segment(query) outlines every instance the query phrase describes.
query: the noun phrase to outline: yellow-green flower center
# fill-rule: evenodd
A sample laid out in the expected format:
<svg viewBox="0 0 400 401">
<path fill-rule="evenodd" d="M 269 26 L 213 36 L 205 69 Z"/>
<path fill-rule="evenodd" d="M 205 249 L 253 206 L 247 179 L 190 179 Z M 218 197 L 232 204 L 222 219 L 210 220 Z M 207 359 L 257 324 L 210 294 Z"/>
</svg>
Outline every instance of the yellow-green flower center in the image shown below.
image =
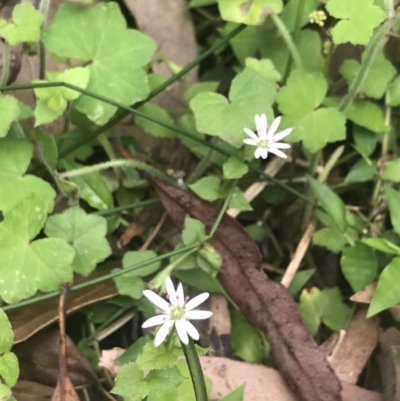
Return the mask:
<svg viewBox="0 0 400 401">
<path fill-rule="evenodd" d="M 268 148 L 268 141 L 263 139 L 264 140 L 260 140 L 258 144 L 258 147 L 263 148 Z"/>
<path fill-rule="evenodd" d="M 170 314 L 170 318 L 173 320 L 179 320 L 183 318 L 184 314 L 184 310 L 180 306 L 177 306 L 173 307 Z"/>
</svg>

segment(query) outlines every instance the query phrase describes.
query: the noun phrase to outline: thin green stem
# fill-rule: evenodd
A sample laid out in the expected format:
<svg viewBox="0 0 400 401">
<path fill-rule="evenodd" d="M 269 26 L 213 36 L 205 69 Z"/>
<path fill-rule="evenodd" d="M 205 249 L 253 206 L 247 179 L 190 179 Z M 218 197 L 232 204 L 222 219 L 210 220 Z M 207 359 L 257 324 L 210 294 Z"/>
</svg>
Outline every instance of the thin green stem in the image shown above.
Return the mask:
<svg viewBox="0 0 400 401">
<path fill-rule="evenodd" d="M 193 250 L 193 249 L 197 249 L 198 245 L 193 245 L 189 246 L 186 246 L 168 253 L 147 260 L 118 270 L 114 270 L 113 272 L 104 275 L 95 279 L 89 280 L 83 283 L 75 285 L 71 287 L 71 291 L 73 291 L 88 287 L 96 284 L 119 276 L 136 270 L 150 264 L 158 262 L 162 260 L 167 259 L 173 256 Z M 3 310 L 10 310 L 42 301 L 55 297 L 60 296 L 60 291 L 55 291 L 46 294 L 25 300 L 14 304 L 8 305 L 2 307 Z"/>
<path fill-rule="evenodd" d="M 42 41 L 38 41 L 39 63 L 39 77 L 40 81 L 45 79 L 46 65 L 46 53 L 44 45 Z M 50 5 L 50 0 L 41 0 L 38 8 L 41 13 L 42 13 L 44 17 L 42 25 L 42 28 L 46 26 L 47 25 L 47 21 L 48 13 Z"/>
<path fill-rule="evenodd" d="M 212 238 L 217 230 L 222 219 L 225 214 L 225 213 L 228 208 L 236 187 L 237 181 L 238 180 L 233 180 L 231 183 L 231 187 L 227 197 L 226 198 L 222 207 L 212 227 L 208 236 L 210 238 Z"/>
<path fill-rule="evenodd" d="M 318 178 L 318 182 L 324 183 L 333 167 L 335 166 L 338 160 L 342 154 L 344 150 L 344 146 L 342 145 L 337 148 L 333 153 L 324 167 Z"/>
<path fill-rule="evenodd" d="M 206 169 L 211 157 L 215 151 L 211 148 L 208 148 L 207 153 L 201 159 L 199 163 L 187 182 L 187 184 L 190 184 L 198 180 L 205 170 Z"/>
<path fill-rule="evenodd" d="M 383 43 L 386 34 L 390 30 L 397 18 L 389 18 L 379 27 L 377 28 L 372 37 L 364 52 L 364 58 L 362 62 L 361 66 L 355 78 L 352 82 L 349 88 L 347 95 L 344 97 L 339 105 L 338 109 L 344 113 L 346 113 L 349 109 L 353 103 L 356 97 L 359 92 L 362 85 L 379 50 Z"/>
<path fill-rule="evenodd" d="M 5 40 L 2 58 L 2 71 L 0 79 L 0 86 L 6 85 L 8 81 L 9 77 L 10 69 L 10 56 L 11 58 L 10 44 L 6 41 Z"/>
<path fill-rule="evenodd" d="M 63 179 L 67 178 L 71 178 L 96 172 L 110 168 L 121 167 L 132 167 L 140 169 L 148 172 L 154 176 L 159 178 L 168 183 L 175 186 L 175 181 L 168 176 L 162 173 L 158 170 L 142 162 L 135 160 L 130 160 L 120 159 L 118 160 L 112 160 L 94 165 L 78 168 L 73 170 L 58 174 L 58 178 Z"/>
<path fill-rule="evenodd" d="M 281 34 L 294 61 L 296 68 L 301 69 L 303 69 L 303 66 L 302 61 L 300 55 L 292 38 L 287 28 L 283 22 L 280 18 L 280 17 L 275 14 L 271 14 L 271 17 L 275 25 Z"/>
<path fill-rule="evenodd" d="M 190 337 L 187 345 L 181 341 L 182 348 L 187 362 L 191 377 L 193 385 L 196 398 L 196 401 L 208 401 L 207 389 L 206 386 L 199 358 L 197 354 L 193 340 Z"/>
<path fill-rule="evenodd" d="M 123 211 L 127 210 L 140 208 L 149 205 L 154 204 L 160 202 L 160 199 L 156 198 L 152 198 L 145 201 L 137 202 L 117 207 L 110 209 L 93 212 L 93 214 L 101 215 L 106 216 L 104 215 L 109 215 Z"/>
</svg>

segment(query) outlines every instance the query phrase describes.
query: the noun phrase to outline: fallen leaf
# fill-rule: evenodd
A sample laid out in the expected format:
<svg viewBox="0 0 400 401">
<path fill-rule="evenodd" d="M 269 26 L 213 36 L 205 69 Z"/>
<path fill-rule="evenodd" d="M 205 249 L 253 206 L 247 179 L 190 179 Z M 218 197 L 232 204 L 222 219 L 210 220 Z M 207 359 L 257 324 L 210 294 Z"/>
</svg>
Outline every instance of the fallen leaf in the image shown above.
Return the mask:
<svg viewBox="0 0 400 401">
<path fill-rule="evenodd" d="M 341 401 L 340 382 L 302 320 L 297 305 L 284 286 L 271 280 L 260 270 L 262 259 L 259 249 L 240 224 L 229 216 L 225 214 L 214 237 L 210 240 L 210 244 L 217 249 L 223 260 L 223 268 L 218 277 L 229 295 L 234 301 L 251 324 L 263 331 L 271 345 L 271 354 L 279 370 L 287 382 L 302 401 Z M 199 220 L 210 230 L 219 212 L 215 206 L 182 189 L 170 186 L 155 178 L 143 173 L 148 180 L 153 183 L 164 206 L 178 228 L 182 230 L 186 214 Z"/>
<path fill-rule="evenodd" d="M 19 308 L 10 310 L 6 312 L 14 331 L 14 345 L 26 340 L 42 329 L 57 321 L 58 317 L 58 298 L 51 298 L 46 300 L 35 303 Z M 109 279 L 100 283 L 71 292 L 67 313 L 69 314 L 91 304 L 108 299 L 118 294 L 113 280 Z M 79 284 L 96 278 L 109 273 L 116 267 L 120 267 L 120 262 L 109 268 L 95 271 L 87 277 L 77 275 L 73 283 Z"/>
<path fill-rule="evenodd" d="M 36 382 L 23 380 L 19 380 L 16 385 L 12 389 L 14 397 L 19 401 L 47 401 L 51 400 L 52 395 L 54 391 L 54 387 L 47 386 Z"/>
<path fill-rule="evenodd" d="M 143 225 L 134 221 L 129 225 L 119 239 L 117 243 L 118 247 L 122 248 L 128 244 L 134 237 L 139 236 L 144 232 L 145 228 Z"/>
<path fill-rule="evenodd" d="M 111 375 L 116 376 L 119 371 L 123 365 L 119 363 L 115 362 L 115 360 L 125 352 L 125 349 L 119 347 L 115 347 L 109 350 L 102 350 L 100 360 L 98 366 L 106 368 L 111 374 Z"/>
<path fill-rule="evenodd" d="M 379 322 L 377 318 L 366 318 L 366 308 L 358 312 L 352 319 L 347 328 L 346 333 L 343 339 L 340 343 L 330 359 L 331 366 L 334 369 L 340 380 L 356 384 L 360 375 L 377 344 L 379 336 Z"/>
<path fill-rule="evenodd" d="M 377 282 L 372 282 L 374 283 L 369 284 L 362 290 L 357 292 L 350 297 L 350 300 L 354 302 L 370 304 L 372 298 L 376 290 L 377 286 Z"/>
</svg>

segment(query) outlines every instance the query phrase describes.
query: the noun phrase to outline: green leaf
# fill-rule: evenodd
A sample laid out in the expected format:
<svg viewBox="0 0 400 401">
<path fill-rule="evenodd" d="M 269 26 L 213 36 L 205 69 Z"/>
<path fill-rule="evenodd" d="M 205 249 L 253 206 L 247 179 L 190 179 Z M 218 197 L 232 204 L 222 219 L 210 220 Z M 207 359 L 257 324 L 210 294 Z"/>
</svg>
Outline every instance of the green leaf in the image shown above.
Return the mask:
<svg viewBox="0 0 400 401">
<path fill-rule="evenodd" d="M 395 244 L 383 238 L 363 238 L 361 241 L 372 248 L 376 249 L 383 252 L 396 255 L 400 255 L 400 247 L 399 247 Z"/>
<path fill-rule="evenodd" d="M 375 253 L 370 247 L 361 242 L 357 242 L 354 246 L 348 246 L 343 249 L 341 259 L 341 266 L 343 274 L 355 292 L 362 290 L 375 279 L 378 271 L 378 265 Z"/>
<path fill-rule="evenodd" d="M 162 126 L 154 122 L 139 116 L 135 116 L 135 123 L 147 133 L 151 134 L 157 137 L 165 138 L 169 138 L 176 137 L 176 132 L 168 128 Z M 139 108 L 139 111 L 161 122 L 169 125 L 174 126 L 175 124 L 173 120 L 165 110 L 159 106 L 153 103 L 148 102 Z"/>
<path fill-rule="evenodd" d="M 386 91 L 390 82 L 396 74 L 396 70 L 390 61 L 386 58 L 382 48 L 378 52 L 375 58 L 369 67 L 368 72 L 360 88 L 360 92 L 372 98 L 378 99 L 382 98 Z M 362 65 L 357 61 L 353 59 L 349 59 L 344 61 L 340 67 L 341 74 L 351 83 L 356 77 Z M 362 63 L 365 58 L 365 51 L 362 56 Z"/>
<path fill-rule="evenodd" d="M 39 130 L 34 130 L 33 134 L 38 145 L 40 149 L 40 153 L 48 167 L 51 171 L 55 172 L 57 166 L 58 158 L 58 150 L 57 146 L 56 141 L 53 135 L 45 133 Z"/>
<path fill-rule="evenodd" d="M 295 70 L 290 76 L 285 87 L 280 90 L 277 96 L 277 101 L 281 112 L 285 114 L 288 118 L 285 125 L 293 125 L 293 131 L 288 138 L 291 141 L 297 141 L 302 140 L 306 149 L 313 153 L 321 149 L 329 142 L 334 142 L 345 138 L 346 134 L 345 129 L 345 116 L 340 112 L 333 108 L 317 108 L 322 102 L 326 94 L 328 88 L 326 80 L 322 73 L 311 73 L 300 70 Z"/>
<path fill-rule="evenodd" d="M 298 17 L 297 14 L 300 9 L 300 0 L 289 0 L 280 15 L 280 17 L 284 23 L 289 32 L 293 32 L 295 28 Z M 310 13 L 318 9 L 319 0 L 308 0 L 303 2 L 302 3 L 302 13 L 300 21 L 300 28 L 309 23 L 309 17 Z"/>
<path fill-rule="evenodd" d="M 32 3 L 25 1 L 13 7 L 12 20 L 8 22 L 4 20 L 0 20 L 0 37 L 4 38 L 10 45 L 14 45 L 20 42 L 34 42 L 40 40 L 40 30 L 43 20 L 43 14 L 36 10 Z"/>
<path fill-rule="evenodd" d="M 70 181 L 77 185 L 81 197 L 91 206 L 96 209 L 101 210 L 112 208 L 114 203 L 112 195 L 103 177 L 97 172 L 92 173 L 70 178 Z M 61 165 L 68 171 L 70 171 L 84 166 L 71 160 L 62 159 Z"/>
<path fill-rule="evenodd" d="M 400 302 L 400 286 L 395 285 L 400 282 L 400 257 L 395 257 L 385 268 L 380 275 L 377 288 L 372 299 L 368 310 L 367 317 L 370 317 L 382 311 L 395 305 Z"/>
<path fill-rule="evenodd" d="M 306 284 L 308 281 L 314 274 L 316 270 L 311 268 L 312 269 L 308 269 L 297 272 L 289 286 L 288 290 L 294 299 L 298 294 Z"/>
<path fill-rule="evenodd" d="M 75 257 L 72 263 L 73 271 L 86 276 L 92 272 L 98 263 L 107 258 L 111 253 L 111 249 L 106 238 L 107 230 L 107 222 L 105 218 L 91 214 L 90 216 L 82 209 L 78 207 L 74 207 L 68 209 L 61 214 L 57 214 L 49 217 L 46 223 L 45 232 L 48 237 L 62 238 L 75 249 Z"/>
<path fill-rule="evenodd" d="M 244 211 L 250 211 L 254 209 L 250 206 L 250 205 L 245 197 L 244 193 L 237 187 L 236 187 L 232 196 L 231 200 L 229 204 L 229 207 L 239 210 Z M 227 194 L 224 194 L 225 198 Z"/>
<path fill-rule="evenodd" d="M 11 398 L 13 398 L 11 389 L 9 387 L 2 383 L 0 383 L 0 399 L 2 400 L 11 401 L 15 401 Z"/>
<path fill-rule="evenodd" d="M 248 166 L 237 158 L 233 156 L 231 156 L 225 164 L 224 162 L 223 169 L 223 173 L 225 178 L 228 179 L 238 179 L 240 178 L 248 172 Z"/>
<path fill-rule="evenodd" d="M 400 182 L 400 158 L 397 158 L 387 163 L 384 168 L 381 177 L 385 180 L 389 180 L 395 182 Z"/>
<path fill-rule="evenodd" d="M 14 333 L 11 324 L 8 319 L 7 315 L 5 313 L 1 307 L 0 310 L 0 354 L 2 354 L 8 352 L 11 348 L 13 344 L 14 338 Z"/>
<path fill-rule="evenodd" d="M 312 238 L 313 244 L 324 247 L 328 249 L 334 253 L 339 253 L 347 243 L 346 239 L 337 227 L 325 227 L 318 230 L 313 234 Z"/>
<path fill-rule="evenodd" d="M 218 3 L 217 2 L 217 0 L 191 0 L 188 6 L 190 8 L 201 7 L 210 5 Z"/>
<path fill-rule="evenodd" d="M 145 336 L 139 338 L 125 350 L 125 352 L 114 361 L 118 363 L 125 364 L 131 362 L 135 362 L 142 351 L 144 345 L 151 341 L 151 337 L 149 336 Z"/>
<path fill-rule="evenodd" d="M 110 98 L 127 106 L 146 98 L 149 92 L 147 78 L 143 68 L 151 59 L 156 49 L 156 43 L 149 37 L 135 30 L 127 29 L 126 21 L 119 8 L 118 4 L 114 2 L 101 3 L 91 7 L 65 3 L 60 6 L 52 22 L 43 32 L 42 39 L 48 51 L 60 57 L 77 59 L 86 62 L 90 62 L 90 78 L 87 89 L 95 93 Z M 116 111 L 117 107 L 95 99 L 85 95 L 80 97 L 75 104 L 76 109 L 87 115 L 89 119 L 100 125 L 105 124 Z"/>
<path fill-rule="evenodd" d="M 243 315 L 235 309 L 232 308 L 231 312 L 232 324 L 232 345 L 236 355 L 247 362 L 256 363 L 260 363 L 265 356 L 265 352 L 260 331 L 249 324 Z"/>
<path fill-rule="evenodd" d="M 19 374 L 19 369 L 18 358 L 13 352 L 8 352 L 0 356 L 0 376 L 8 387 L 12 387 L 16 384 Z"/>
<path fill-rule="evenodd" d="M 129 363 L 124 365 L 118 373 L 115 380 L 115 384 L 110 393 L 121 395 L 125 401 L 140 401 L 148 395 L 150 387 L 146 380 L 145 380 L 143 372 L 138 368 L 136 363 Z"/>
<path fill-rule="evenodd" d="M 20 113 L 20 109 L 17 101 L 14 97 L 10 96 L 0 96 L 0 139 L 6 136 L 10 128 L 12 123 L 16 120 Z"/>
<path fill-rule="evenodd" d="M 345 328 L 351 313 L 351 309 L 347 305 L 343 304 L 342 298 L 338 288 L 327 288 L 321 291 L 314 287 L 310 290 L 303 290 L 301 295 L 299 308 L 304 319 L 312 334 L 315 335 L 319 329 L 320 323 L 323 323 L 334 331 L 338 331 Z"/>
<path fill-rule="evenodd" d="M 188 89 L 186 91 L 184 95 L 184 97 L 185 101 L 189 104 L 191 100 L 199 94 L 205 92 L 216 92 L 220 83 L 221 82 L 215 81 L 206 81 L 202 82 L 198 82 L 194 84 Z"/>
<path fill-rule="evenodd" d="M 210 177 L 205 177 L 200 179 L 196 183 L 189 185 L 190 189 L 203 199 L 211 201 L 217 200 L 220 196 L 220 190 L 221 184 L 219 178 L 212 176 L 208 176 Z"/>
<path fill-rule="evenodd" d="M 238 387 L 234 390 L 225 396 L 219 399 L 219 401 L 243 401 L 244 397 L 244 393 L 246 385 L 246 383 L 244 383 Z"/>
<path fill-rule="evenodd" d="M 320 203 L 323 209 L 331 216 L 333 220 L 341 231 L 345 233 L 347 226 L 346 215 L 346 211 L 345 206 L 340 197 L 327 186 L 321 183 L 309 176 L 307 176 L 308 181 L 313 191 Z"/>
<path fill-rule="evenodd" d="M 372 154 L 376 147 L 378 138 L 376 134 L 362 127 L 355 125 L 353 131 L 353 136 L 356 150 L 364 157 L 368 157 Z"/>
<path fill-rule="evenodd" d="M 128 268 L 134 265 L 153 259 L 157 258 L 158 255 L 154 251 L 150 250 L 144 251 L 130 251 L 125 253 L 123 259 L 123 267 Z M 130 272 L 123 276 L 124 277 L 131 275 L 137 277 L 145 277 L 159 270 L 161 263 L 159 260 L 154 262 L 140 268 L 134 270 Z"/>
<path fill-rule="evenodd" d="M 213 246 L 206 242 L 199 251 L 197 259 L 197 263 L 200 268 L 215 278 L 220 271 L 222 267 L 222 260 L 221 256 L 217 250 Z"/>
<path fill-rule="evenodd" d="M 49 183 L 36 176 L 25 174 L 33 155 L 33 148 L 32 144 L 25 140 L 13 139 L 0 139 L 0 210 L 6 213 L 12 209 L 18 203 L 30 193 L 40 195 L 44 202 L 46 212 L 52 212 L 54 205 L 54 200 L 56 193 Z"/>
<path fill-rule="evenodd" d="M 75 255 L 74 250 L 64 240 L 57 238 L 48 238 L 32 241 L 41 230 L 47 217 L 46 203 L 35 194 L 24 199 L 10 211 L 4 214 L 4 221 L 0 223 L 0 296 L 9 304 L 31 296 L 35 294 L 37 290 L 46 291 L 53 291 L 58 289 L 62 282 L 72 280 L 72 271 L 71 264 Z"/>
<path fill-rule="evenodd" d="M 182 240 L 185 245 L 191 245 L 195 244 L 199 242 L 206 236 L 205 227 L 199 220 L 194 219 L 187 215 L 185 218 L 184 228 L 182 234 Z"/>
<path fill-rule="evenodd" d="M 76 100 L 81 94 L 80 92 L 61 86 L 58 87 L 34 88 L 34 91 L 38 99 L 34 113 L 35 117 L 35 126 L 50 123 L 62 115 L 65 111 L 67 109 L 68 101 Z M 76 67 L 62 72 L 48 72 L 47 75 L 50 82 L 65 82 L 74 85 L 83 89 L 86 89 L 89 79 L 90 70 L 86 67 Z M 33 81 L 33 83 L 40 83 L 46 81 Z"/>
<path fill-rule="evenodd" d="M 137 359 L 137 365 L 140 370 L 166 369 L 173 367 L 177 362 L 177 358 L 174 353 L 166 349 L 165 345 L 163 343 L 157 347 L 154 346 L 154 342 L 150 340 L 144 347 L 142 352 Z"/>
<path fill-rule="evenodd" d="M 203 270 L 199 268 L 196 268 L 188 270 L 174 270 L 174 277 L 176 277 L 181 281 L 186 283 L 193 287 L 197 288 L 203 291 L 218 293 L 224 294 L 224 289 L 220 282 L 213 277 L 208 274 Z"/>
<path fill-rule="evenodd" d="M 355 45 L 364 45 L 368 44 L 374 30 L 385 18 L 385 14 L 381 8 L 373 4 L 373 0 L 349 0 L 345 1 L 339 0 L 329 0 L 327 3 L 326 8 L 330 15 L 341 20 L 334 27 L 331 32 L 335 44 L 337 44 L 349 42 Z"/>
<path fill-rule="evenodd" d="M 391 220 L 394 230 L 397 234 L 400 234 L 400 192 L 395 190 L 394 189 L 390 187 L 386 187 L 385 190 L 385 197 L 390 213 Z"/>
<path fill-rule="evenodd" d="M 146 376 L 146 380 L 149 384 L 151 391 L 158 393 L 163 393 L 170 392 L 176 389 L 180 385 L 182 384 L 185 379 L 181 374 L 179 370 L 175 365 L 172 368 L 160 370 L 153 370 Z"/>
<path fill-rule="evenodd" d="M 272 61 L 268 59 L 264 59 L 260 60 L 253 58 L 246 58 L 245 63 L 246 68 L 253 70 L 257 72 L 261 75 L 268 81 L 273 82 L 277 82 L 281 80 L 281 74 L 276 70 L 274 65 Z"/>
<path fill-rule="evenodd" d="M 221 16 L 224 20 L 229 21 L 246 24 L 247 25 L 258 25 L 262 24 L 267 16 L 272 13 L 279 14 L 282 10 L 283 5 L 281 0 L 252 0 L 248 1 L 238 0 L 218 0 L 219 9 Z"/>
<path fill-rule="evenodd" d="M 387 93 L 387 102 L 389 106 L 395 107 L 400 106 L 400 75 L 397 75 L 396 77 L 389 85 Z"/>
<path fill-rule="evenodd" d="M 361 159 L 356 162 L 351 168 L 344 181 L 348 183 L 355 182 L 364 182 L 369 180 L 374 177 L 374 175 L 378 173 L 375 163 L 369 162 L 365 159 Z"/>
<path fill-rule="evenodd" d="M 194 113 L 196 118 L 196 124 L 197 130 L 201 133 L 206 133 L 210 135 L 218 136 L 233 146 L 238 148 L 242 146 L 246 135 L 243 130 L 244 127 L 254 128 L 254 119 L 256 114 L 266 114 L 270 122 L 272 119 L 273 113 L 271 107 L 275 97 L 275 86 L 253 70 L 246 69 L 233 79 L 229 93 L 229 100 L 220 94 L 212 93 L 200 93 L 190 102 L 190 106 Z"/>
<path fill-rule="evenodd" d="M 130 296 L 134 299 L 141 299 L 143 296 L 143 291 L 147 288 L 144 282 L 141 278 L 137 277 L 130 272 L 113 278 L 114 280 L 119 294 L 124 295 Z M 121 271 L 121 269 L 114 269 L 113 272 Z"/>
</svg>

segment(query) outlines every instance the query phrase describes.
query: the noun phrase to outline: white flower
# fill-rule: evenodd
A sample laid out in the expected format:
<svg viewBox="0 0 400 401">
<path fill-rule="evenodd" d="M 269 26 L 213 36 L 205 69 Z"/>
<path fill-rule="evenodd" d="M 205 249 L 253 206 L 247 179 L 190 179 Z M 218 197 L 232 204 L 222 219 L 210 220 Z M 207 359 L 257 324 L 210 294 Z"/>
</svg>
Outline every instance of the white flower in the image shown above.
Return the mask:
<svg viewBox="0 0 400 401">
<path fill-rule="evenodd" d="M 285 129 L 281 132 L 276 134 L 282 117 L 275 118 L 271 126 L 267 126 L 267 117 L 263 114 L 261 115 L 256 115 L 255 119 L 257 134 L 245 127 L 244 130 L 251 139 L 245 139 L 243 142 L 249 145 L 257 146 L 255 153 L 255 158 L 261 157 L 266 160 L 269 152 L 283 158 L 287 157 L 285 153 L 279 149 L 286 149 L 291 148 L 289 144 L 278 142 L 288 135 L 292 132 L 292 128 Z"/>
<path fill-rule="evenodd" d="M 209 293 L 203 293 L 197 296 L 188 302 L 188 296 L 185 300 L 182 284 L 179 282 L 176 292 L 171 277 L 166 277 L 167 298 L 169 303 L 152 291 L 148 290 L 143 291 L 144 296 L 147 298 L 161 310 L 159 315 L 150 318 L 143 323 L 142 328 L 147 328 L 155 326 L 162 325 L 156 335 L 154 343 L 157 348 L 165 339 L 174 326 L 175 327 L 180 339 L 184 344 L 188 344 L 188 334 L 195 340 L 199 340 L 199 334 L 197 330 L 189 320 L 208 319 L 213 313 L 209 311 L 192 310 L 202 303 L 209 297 Z"/>
</svg>

